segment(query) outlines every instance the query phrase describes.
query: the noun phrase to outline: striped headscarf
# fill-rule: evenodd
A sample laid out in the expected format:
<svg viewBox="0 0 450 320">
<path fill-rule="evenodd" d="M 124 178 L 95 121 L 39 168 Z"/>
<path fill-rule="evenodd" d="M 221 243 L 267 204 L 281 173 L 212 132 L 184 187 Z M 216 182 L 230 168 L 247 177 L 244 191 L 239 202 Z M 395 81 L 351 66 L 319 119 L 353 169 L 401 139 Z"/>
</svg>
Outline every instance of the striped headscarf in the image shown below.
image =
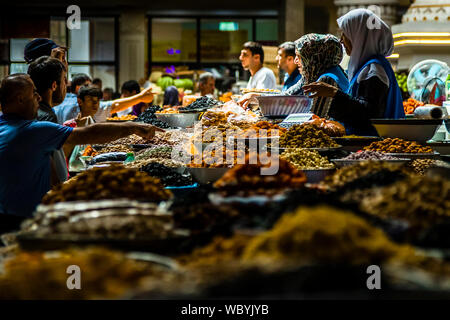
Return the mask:
<svg viewBox="0 0 450 320">
<path fill-rule="evenodd" d="M 299 53 L 303 67 L 302 70 L 302 76 L 305 85 L 314 82 L 329 68 L 339 65 L 343 57 L 343 53 L 342 46 L 338 38 L 330 34 L 323 35 L 321 34 L 308 34 L 303 36 L 295 42 L 296 49 Z"/>
</svg>

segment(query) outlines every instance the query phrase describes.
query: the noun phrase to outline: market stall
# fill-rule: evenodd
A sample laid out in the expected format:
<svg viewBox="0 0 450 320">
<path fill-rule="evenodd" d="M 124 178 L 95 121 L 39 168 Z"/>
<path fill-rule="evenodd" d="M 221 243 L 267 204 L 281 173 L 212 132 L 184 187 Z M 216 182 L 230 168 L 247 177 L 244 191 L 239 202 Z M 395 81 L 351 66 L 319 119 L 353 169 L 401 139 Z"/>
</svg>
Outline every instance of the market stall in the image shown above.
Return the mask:
<svg viewBox="0 0 450 320">
<path fill-rule="evenodd" d="M 445 158 L 425 141 L 409 141 L 397 130 L 400 136 L 390 136 L 395 124 L 387 122 L 389 134 L 378 137 L 347 136 L 341 124 L 310 115 L 291 122 L 262 114 L 261 110 L 245 111 L 232 100 L 224 102 L 202 97 L 183 107 L 171 108 L 151 108 L 135 119 L 110 119 L 110 121 L 141 121 L 167 129 L 148 141 L 137 136 L 130 136 L 105 145 L 86 146 L 77 157 L 80 162 L 72 172 L 73 178 L 54 188 L 43 198 L 33 217 L 25 221 L 19 231 L 1 236 L 6 247 L 1 249 L 0 298 L 13 298 L 152 298 L 289 297 L 294 298 L 340 296 L 370 298 L 364 278 L 368 265 L 380 265 L 384 270 L 382 279 L 385 297 L 421 297 L 424 291 L 437 297 L 450 297 L 450 265 L 448 261 L 450 245 L 450 166 Z M 65 291 L 65 265 L 80 265 L 84 273 L 83 291 Z"/>
</svg>

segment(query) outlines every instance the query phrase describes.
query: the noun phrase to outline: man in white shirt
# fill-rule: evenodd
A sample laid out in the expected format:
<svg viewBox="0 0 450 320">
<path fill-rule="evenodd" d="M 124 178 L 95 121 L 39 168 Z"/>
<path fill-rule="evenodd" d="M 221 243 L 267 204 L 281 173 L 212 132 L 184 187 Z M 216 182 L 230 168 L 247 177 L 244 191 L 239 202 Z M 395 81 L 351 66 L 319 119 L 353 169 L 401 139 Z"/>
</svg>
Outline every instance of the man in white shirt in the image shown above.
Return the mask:
<svg viewBox="0 0 450 320">
<path fill-rule="evenodd" d="M 243 68 L 250 71 L 251 75 L 250 79 L 247 86 L 248 89 L 276 89 L 276 78 L 274 74 L 269 68 L 263 67 L 264 57 L 264 52 L 262 47 L 259 43 L 253 42 L 246 42 L 243 46 L 239 59 L 240 59 Z"/>
</svg>

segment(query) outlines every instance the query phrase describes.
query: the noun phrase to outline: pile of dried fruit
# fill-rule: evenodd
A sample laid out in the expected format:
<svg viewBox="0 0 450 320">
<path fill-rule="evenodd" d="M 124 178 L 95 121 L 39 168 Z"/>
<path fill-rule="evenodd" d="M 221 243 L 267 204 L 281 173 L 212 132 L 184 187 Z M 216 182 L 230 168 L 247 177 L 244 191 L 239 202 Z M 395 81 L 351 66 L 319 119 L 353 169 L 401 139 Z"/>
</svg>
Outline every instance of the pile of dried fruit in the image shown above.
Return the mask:
<svg viewBox="0 0 450 320">
<path fill-rule="evenodd" d="M 370 197 L 364 198 L 361 203 L 361 209 L 368 213 L 384 218 L 398 218 L 405 219 L 413 224 L 424 226 L 437 223 L 441 220 L 450 218 L 450 182 L 445 179 L 437 177 L 412 177 L 378 190 Z"/>
<path fill-rule="evenodd" d="M 115 152 L 119 152 L 132 153 L 133 151 L 130 147 L 123 145 L 113 145 L 111 146 L 107 146 L 101 149 L 98 153 L 101 154 Z"/>
<path fill-rule="evenodd" d="M 142 144 L 147 144 L 150 142 L 141 137 L 133 134 L 127 137 L 121 138 L 116 140 L 109 143 L 107 144 L 110 145 L 123 145 Z"/>
<path fill-rule="evenodd" d="M 301 188 L 306 181 L 305 174 L 297 169 L 287 161 L 274 157 L 268 165 L 262 165 L 258 160 L 258 164 L 240 164 L 227 171 L 222 178 L 215 182 L 214 186 L 222 195 L 227 196 L 235 195 L 240 196 L 263 195 L 271 195 L 278 194 L 290 188 Z M 246 157 L 246 163 L 250 163 L 249 157 Z M 276 172 L 270 172 L 269 168 L 273 169 Z M 265 175 L 264 170 L 269 170 Z"/>
<path fill-rule="evenodd" d="M 166 186 L 187 186 L 193 184 L 191 175 L 183 175 L 179 173 L 172 168 L 170 168 L 164 165 L 159 163 L 153 162 L 141 167 L 141 171 L 146 173 L 150 176 L 155 177 L 160 179 L 162 183 Z"/>
<path fill-rule="evenodd" d="M 243 137 L 247 137 L 251 138 L 258 137 L 268 137 L 279 136 L 287 131 L 287 129 L 279 126 L 279 125 L 271 123 L 267 121 L 259 121 L 247 129 L 238 136 Z"/>
<path fill-rule="evenodd" d="M 363 150 L 365 151 L 361 151 L 354 153 L 353 153 L 348 156 L 344 158 L 341 159 L 343 160 L 399 160 L 399 158 L 387 155 L 386 154 L 381 152 L 368 150 Z"/>
<path fill-rule="evenodd" d="M 404 169 L 396 165 L 380 162 L 368 161 L 349 166 L 344 167 L 338 170 L 333 174 L 328 176 L 320 183 L 325 189 L 329 189 L 333 190 L 341 188 L 352 182 L 357 180 L 366 176 L 372 175 L 378 172 L 384 171 L 389 172 L 403 172 Z"/>
<path fill-rule="evenodd" d="M 94 157 L 99 154 L 98 153 L 91 145 L 88 145 L 85 149 L 82 155 L 83 156 L 90 156 Z"/>
<path fill-rule="evenodd" d="M 148 124 L 149 124 L 162 128 L 170 128 L 170 126 L 165 122 L 157 119 L 156 115 L 155 117 L 155 112 L 159 112 L 157 111 L 162 109 L 158 106 L 153 106 L 148 108 L 140 115 L 135 120 L 134 118 L 134 122 L 142 122 Z"/>
<path fill-rule="evenodd" d="M 310 124 L 304 124 L 302 125 L 296 125 L 292 126 L 289 130 L 280 137 L 280 147 L 285 148 L 322 148 L 339 147 L 323 130 L 319 129 L 315 126 Z"/>
<path fill-rule="evenodd" d="M 135 157 L 136 160 L 144 160 L 154 158 L 170 159 L 172 156 L 172 147 L 168 146 L 161 146 L 163 147 L 149 148 L 145 149 L 138 152 Z"/>
<path fill-rule="evenodd" d="M 402 139 L 398 138 L 387 138 L 381 141 L 373 142 L 368 146 L 364 147 L 364 150 L 368 150 L 389 153 L 432 153 L 433 151 L 431 147 L 427 146 L 423 146 L 413 141 L 406 141 Z"/>
<path fill-rule="evenodd" d="M 436 160 L 430 159 L 417 159 L 407 164 L 407 166 L 414 170 L 414 172 L 420 175 L 424 175 L 425 174 L 425 170 L 427 169 L 436 163 Z"/>
<path fill-rule="evenodd" d="M 145 280 L 150 280 L 154 282 L 167 282 L 175 278 L 174 274 L 166 269 L 154 264 L 150 264 L 129 259 L 122 253 L 101 248 L 90 248 L 85 250 L 75 249 L 54 252 L 50 255 L 46 252 L 21 252 L 13 258 L 5 262 L 4 272 L 0 277 L 0 299 L 109 299 L 120 298 L 130 289 L 142 288 Z M 68 278 L 67 267 L 76 264 L 81 270 L 81 290 L 68 290 L 66 283 Z"/>
<path fill-rule="evenodd" d="M 403 102 L 403 105 L 405 114 L 414 114 L 415 109 L 419 107 L 424 106 L 424 103 L 415 99 L 411 98 L 409 98 Z"/>
<path fill-rule="evenodd" d="M 219 101 L 212 99 L 207 96 L 204 96 L 197 99 L 193 102 L 185 107 L 179 108 L 179 112 L 199 112 L 206 111 L 206 110 L 218 105 Z"/>
<path fill-rule="evenodd" d="M 107 121 L 129 121 L 134 120 L 138 117 L 135 115 L 122 115 L 124 116 L 109 117 L 108 116 Z"/>
<path fill-rule="evenodd" d="M 159 201 L 168 200 L 172 195 L 170 191 L 165 189 L 160 180 L 149 176 L 145 173 L 115 165 L 116 166 L 94 168 L 83 172 L 66 183 L 58 185 L 43 197 L 42 204 L 52 204 L 60 202 L 82 200 L 92 200 L 107 199 L 126 198 L 151 201 Z"/>
<path fill-rule="evenodd" d="M 292 164 L 299 170 L 308 170 L 330 168 L 334 168 L 334 165 L 328 161 L 327 157 L 322 157 L 316 150 L 300 149 L 286 149 L 280 156 L 280 158 L 290 162 Z"/>
</svg>

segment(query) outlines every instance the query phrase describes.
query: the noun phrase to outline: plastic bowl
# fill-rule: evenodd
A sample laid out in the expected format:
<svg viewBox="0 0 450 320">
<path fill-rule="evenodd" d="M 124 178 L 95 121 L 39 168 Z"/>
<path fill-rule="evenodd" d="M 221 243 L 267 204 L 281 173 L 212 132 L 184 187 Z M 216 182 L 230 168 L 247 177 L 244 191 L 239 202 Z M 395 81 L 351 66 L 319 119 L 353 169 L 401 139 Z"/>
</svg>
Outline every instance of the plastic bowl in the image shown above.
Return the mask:
<svg viewBox="0 0 450 320">
<path fill-rule="evenodd" d="M 261 113 L 265 116 L 277 116 L 281 117 L 296 113 L 309 113 L 311 108 L 312 99 L 305 96 L 286 96 L 275 95 L 271 96 L 259 96 L 255 98 L 258 100 Z"/>
</svg>

